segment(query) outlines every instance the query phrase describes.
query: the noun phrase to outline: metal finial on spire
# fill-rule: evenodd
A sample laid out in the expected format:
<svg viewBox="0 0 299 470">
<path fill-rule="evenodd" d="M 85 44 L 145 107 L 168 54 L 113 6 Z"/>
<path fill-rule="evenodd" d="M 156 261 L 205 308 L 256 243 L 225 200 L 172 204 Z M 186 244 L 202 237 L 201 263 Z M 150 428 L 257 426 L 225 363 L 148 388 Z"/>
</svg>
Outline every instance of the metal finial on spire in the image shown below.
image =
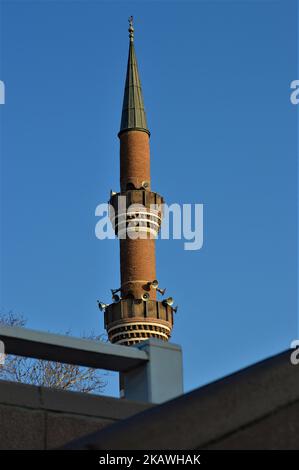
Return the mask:
<svg viewBox="0 0 299 470">
<path fill-rule="evenodd" d="M 127 130 L 137 129 L 145 132 L 149 134 L 149 130 L 147 128 L 146 116 L 144 106 L 142 93 L 134 44 L 134 36 L 133 19 L 132 15 L 129 19 L 129 35 L 130 39 L 129 46 L 129 53 L 128 57 L 126 78 L 122 111 L 120 133 Z"/>
<path fill-rule="evenodd" d="M 129 29 L 128 29 L 130 41 L 132 41 L 133 43 L 134 37 L 134 33 L 133 20 L 133 16 L 130 16 L 128 20 L 129 22 Z"/>
</svg>

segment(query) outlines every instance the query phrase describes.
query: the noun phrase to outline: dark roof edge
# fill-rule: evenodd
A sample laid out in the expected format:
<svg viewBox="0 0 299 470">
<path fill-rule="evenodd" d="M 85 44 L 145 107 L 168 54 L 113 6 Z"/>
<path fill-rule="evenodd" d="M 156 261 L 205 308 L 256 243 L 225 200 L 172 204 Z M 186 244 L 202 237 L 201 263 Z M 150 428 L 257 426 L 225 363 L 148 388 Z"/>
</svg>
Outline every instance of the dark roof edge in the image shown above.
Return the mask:
<svg viewBox="0 0 299 470">
<path fill-rule="evenodd" d="M 293 403 L 299 402 L 299 366 L 292 365 L 290 361 L 291 349 L 252 365 L 230 375 L 162 404 L 142 412 L 68 444 L 65 448 L 70 449 L 165 449 L 193 449 L 204 448 L 210 443 L 221 439 L 230 433 L 235 432 L 260 420 Z"/>
</svg>

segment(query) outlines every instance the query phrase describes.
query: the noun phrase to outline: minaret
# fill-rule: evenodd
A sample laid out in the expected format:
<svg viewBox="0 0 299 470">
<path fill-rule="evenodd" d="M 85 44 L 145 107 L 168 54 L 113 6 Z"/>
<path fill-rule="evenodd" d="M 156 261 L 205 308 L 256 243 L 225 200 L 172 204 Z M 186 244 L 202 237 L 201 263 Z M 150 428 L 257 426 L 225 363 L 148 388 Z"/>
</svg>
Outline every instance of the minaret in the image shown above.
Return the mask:
<svg viewBox="0 0 299 470">
<path fill-rule="evenodd" d="M 157 293 L 164 295 L 165 290 L 161 289 L 156 278 L 155 239 L 159 231 L 162 219 L 163 199 L 160 195 L 151 190 L 150 165 L 150 133 L 148 129 L 134 46 L 134 38 L 133 17 L 129 18 L 129 52 L 122 113 L 120 130 L 118 135 L 120 142 L 120 193 L 111 193 L 110 204 L 112 208 L 110 215 L 112 224 L 120 242 L 120 264 L 121 286 L 117 289 L 112 290 L 113 303 L 109 305 L 98 304 L 105 312 L 105 325 L 110 342 L 125 345 L 132 345 L 152 337 L 168 341 L 173 324 L 173 315 L 174 311 L 172 298 L 157 300 Z"/>
</svg>

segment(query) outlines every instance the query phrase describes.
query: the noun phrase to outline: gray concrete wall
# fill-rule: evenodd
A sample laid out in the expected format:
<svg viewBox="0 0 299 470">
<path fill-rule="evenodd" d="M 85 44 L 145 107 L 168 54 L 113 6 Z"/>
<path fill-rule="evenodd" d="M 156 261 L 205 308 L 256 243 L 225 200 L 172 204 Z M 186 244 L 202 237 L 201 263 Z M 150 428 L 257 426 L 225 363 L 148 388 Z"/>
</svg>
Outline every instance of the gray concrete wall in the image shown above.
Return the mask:
<svg viewBox="0 0 299 470">
<path fill-rule="evenodd" d="M 266 449 L 273 450 L 299 450 L 299 399 L 297 402 L 277 410 L 268 416 L 262 417 L 258 420 L 250 424 L 243 429 L 237 429 L 228 436 L 225 436 L 217 440 L 212 444 L 206 446 L 205 449 L 232 450 L 236 450 L 240 449 L 249 450 L 262 450 Z"/>
<path fill-rule="evenodd" d="M 78 438 L 94 431 L 99 430 L 120 420 L 125 419 L 149 407 L 148 404 L 127 401 L 108 397 L 56 390 L 10 382 L 0 381 L 0 450 L 17 449 L 52 449 L 63 445 L 73 439 Z"/>
<path fill-rule="evenodd" d="M 108 450 L 119 449 L 278 449 L 299 449 L 299 365 L 292 365 L 290 361 L 291 351 L 287 351 L 231 375 L 172 400 L 139 413 L 69 444 L 67 448 Z"/>
<path fill-rule="evenodd" d="M 67 448 L 76 449 L 190 449 L 299 449 L 299 365 L 295 366 L 290 363 L 290 350 L 282 353 L 201 388 L 157 406 L 104 397 L 48 389 L 0 381 L 0 449 L 51 449 L 68 443 Z"/>
</svg>

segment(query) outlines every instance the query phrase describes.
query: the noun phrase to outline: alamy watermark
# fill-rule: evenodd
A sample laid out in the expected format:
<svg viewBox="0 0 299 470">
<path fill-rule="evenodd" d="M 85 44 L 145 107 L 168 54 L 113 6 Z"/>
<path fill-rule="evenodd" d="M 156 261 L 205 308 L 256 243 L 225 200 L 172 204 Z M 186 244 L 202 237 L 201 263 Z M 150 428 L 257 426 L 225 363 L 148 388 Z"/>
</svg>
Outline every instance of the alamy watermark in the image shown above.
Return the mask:
<svg viewBox="0 0 299 470">
<path fill-rule="evenodd" d="M 294 365 L 299 365 L 299 339 L 292 341 L 290 347 L 295 350 L 291 353 L 290 360 L 291 364 Z"/>
<path fill-rule="evenodd" d="M 126 196 L 119 196 L 119 207 L 117 215 L 113 206 L 109 203 L 99 204 L 96 208 L 95 215 L 101 219 L 96 223 L 95 232 L 96 237 L 100 240 L 116 238 L 114 230 L 117 225 L 118 231 L 117 237 L 120 239 L 129 238 L 133 239 L 140 238 L 159 238 L 163 240 L 175 239 L 176 240 L 184 240 L 184 249 L 193 251 L 201 249 L 203 245 L 203 204 L 174 204 L 168 205 L 164 203 L 158 206 L 154 204 L 146 207 L 141 204 L 136 204 L 126 207 Z M 125 199 L 122 204 L 121 198 Z M 161 230 L 159 230 L 161 222 Z"/>
<path fill-rule="evenodd" d="M 293 105 L 298 105 L 299 103 L 299 80 L 293 80 L 290 85 L 290 88 L 293 90 L 290 96 L 290 100 Z M 299 365 L 299 339 L 292 341 L 290 347 L 295 350 L 291 353 L 290 360 L 291 364 L 295 365 Z"/>
<path fill-rule="evenodd" d="M 290 88 L 293 90 L 290 96 L 290 100 L 293 105 L 298 105 L 299 103 L 299 80 L 293 80 L 290 85 Z"/>
<path fill-rule="evenodd" d="M 0 365 L 4 365 L 5 359 L 5 346 L 3 342 L 3 341 L 0 340 Z"/>
<path fill-rule="evenodd" d="M 5 85 L 3 81 L 1 79 L 0 82 L 0 105 L 4 105 L 5 103 Z"/>
</svg>

